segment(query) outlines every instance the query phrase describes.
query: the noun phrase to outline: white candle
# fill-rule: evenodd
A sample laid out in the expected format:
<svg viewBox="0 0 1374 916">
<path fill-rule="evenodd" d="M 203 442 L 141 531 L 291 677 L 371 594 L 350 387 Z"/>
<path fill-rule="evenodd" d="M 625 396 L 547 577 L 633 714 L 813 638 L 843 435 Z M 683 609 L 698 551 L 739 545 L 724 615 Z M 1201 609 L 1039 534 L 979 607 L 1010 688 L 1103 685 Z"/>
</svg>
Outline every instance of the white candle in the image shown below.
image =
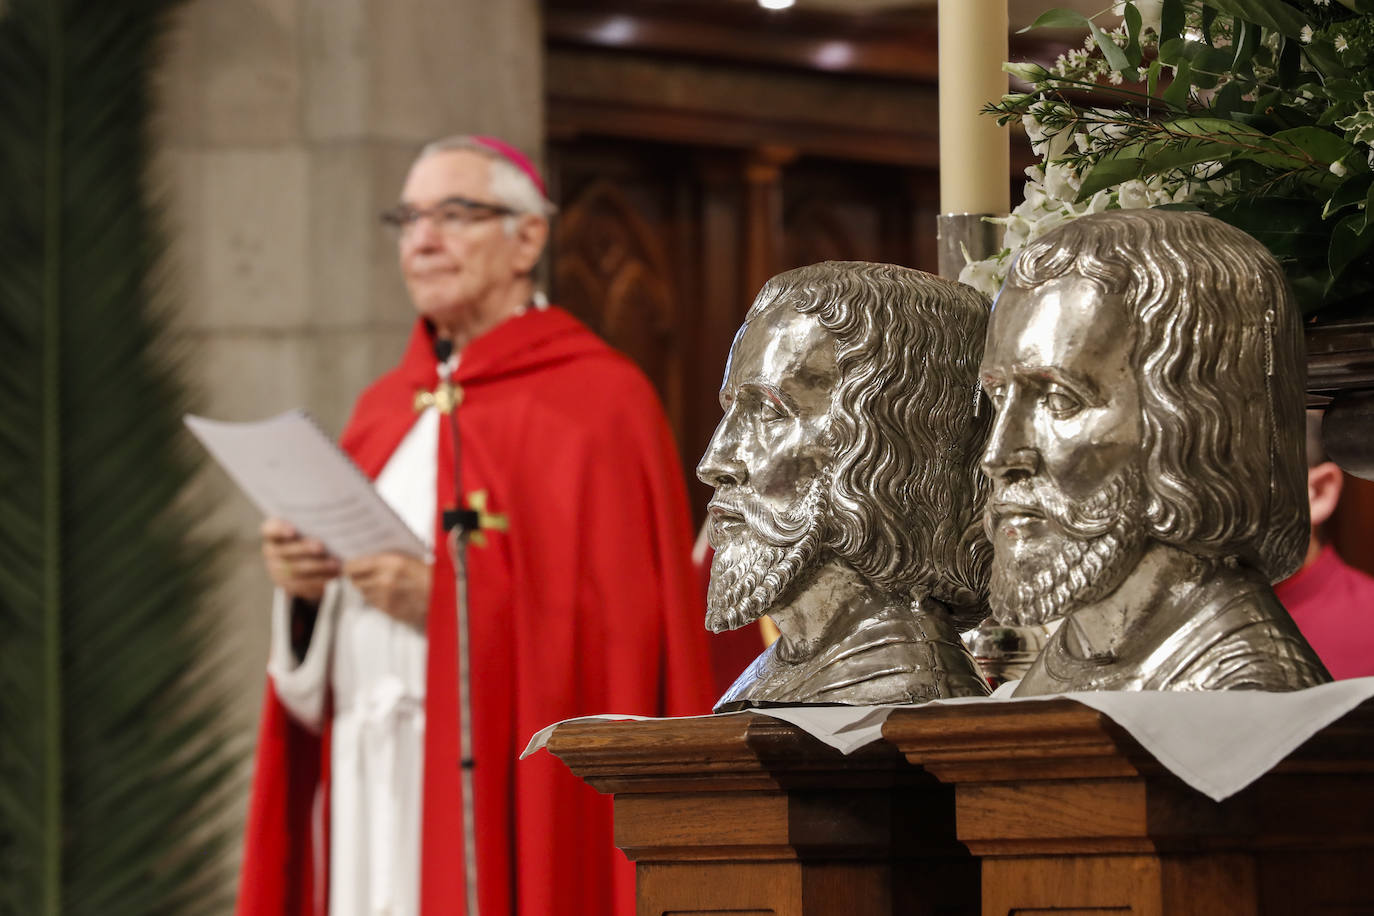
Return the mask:
<svg viewBox="0 0 1374 916">
<path fill-rule="evenodd" d="M 1008 57 L 1008 29 L 1007 0 L 939 0 L 938 13 L 939 48 L 939 83 L 940 199 L 942 213 L 981 213 L 1004 214 L 1009 211 L 1009 130 L 997 125 L 995 117 L 979 113 L 986 103 L 999 100 L 1008 90 L 1008 79 L 1001 67 Z"/>
</svg>

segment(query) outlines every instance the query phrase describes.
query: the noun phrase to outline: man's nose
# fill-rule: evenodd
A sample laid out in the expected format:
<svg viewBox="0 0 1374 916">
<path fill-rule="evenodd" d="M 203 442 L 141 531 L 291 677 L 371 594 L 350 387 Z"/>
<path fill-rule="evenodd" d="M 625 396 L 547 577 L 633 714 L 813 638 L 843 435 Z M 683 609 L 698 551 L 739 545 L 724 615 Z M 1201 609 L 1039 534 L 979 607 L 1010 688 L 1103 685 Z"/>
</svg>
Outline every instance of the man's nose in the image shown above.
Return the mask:
<svg viewBox="0 0 1374 916">
<path fill-rule="evenodd" d="M 441 233 L 437 220 L 432 213 L 420 213 L 416 218 L 406 229 L 403 242 L 406 247 L 412 250 L 430 250 L 441 245 Z"/>
<path fill-rule="evenodd" d="M 697 476 L 702 482 L 717 488 L 728 485 L 739 485 L 747 480 L 746 468 L 740 457 L 740 442 L 731 413 L 728 412 L 717 427 L 709 444 L 696 469 Z"/>
<path fill-rule="evenodd" d="M 1026 474 L 1035 473 L 1039 463 L 1039 456 L 1034 446 L 1033 411 L 1024 396 L 1013 385 L 1004 398 L 1001 407 L 996 409 L 993 426 L 981 463 L 983 474 L 994 479 L 1003 478 L 1016 473 Z"/>
</svg>

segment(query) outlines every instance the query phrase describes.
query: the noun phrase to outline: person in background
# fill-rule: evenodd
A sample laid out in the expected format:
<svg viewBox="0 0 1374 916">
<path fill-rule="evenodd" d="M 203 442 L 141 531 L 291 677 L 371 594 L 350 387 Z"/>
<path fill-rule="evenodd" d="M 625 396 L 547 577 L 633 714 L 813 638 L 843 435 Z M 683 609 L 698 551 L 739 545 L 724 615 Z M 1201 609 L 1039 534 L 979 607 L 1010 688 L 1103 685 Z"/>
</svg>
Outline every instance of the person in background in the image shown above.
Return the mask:
<svg viewBox="0 0 1374 916">
<path fill-rule="evenodd" d="M 532 276 L 547 239 L 552 208 L 537 170 L 520 151 L 493 137 L 464 136 L 438 141 L 422 149 L 386 222 L 396 233 L 400 267 L 418 317 L 402 361 L 361 394 L 340 443 L 428 547 L 428 556 L 389 554 L 340 561 L 282 519 L 262 524 L 264 565 L 276 586 L 271 649 L 238 908 L 239 916 L 551 916 L 628 916 L 634 912 L 634 870 L 612 843 L 611 798 L 598 795 L 547 754 L 517 763 L 517 754 L 534 731 L 564 717 L 610 712 L 658 715 L 707 713 L 713 696 L 681 467 L 661 408 L 645 376 L 570 315 L 541 301 Z M 467 602 L 459 600 L 453 536 L 445 523 L 457 517 L 467 530 Z M 458 645 L 466 619 L 467 652 Z"/>
<path fill-rule="evenodd" d="M 1275 586 L 1276 594 L 1335 679 L 1374 676 L 1374 578 L 1346 564 L 1324 534 L 1324 526 L 1338 505 L 1344 481 L 1344 472 L 1326 456 L 1320 433 L 1321 411 L 1307 412 L 1308 491 L 1311 519 L 1311 535 L 1303 564 L 1297 572 Z"/>
</svg>

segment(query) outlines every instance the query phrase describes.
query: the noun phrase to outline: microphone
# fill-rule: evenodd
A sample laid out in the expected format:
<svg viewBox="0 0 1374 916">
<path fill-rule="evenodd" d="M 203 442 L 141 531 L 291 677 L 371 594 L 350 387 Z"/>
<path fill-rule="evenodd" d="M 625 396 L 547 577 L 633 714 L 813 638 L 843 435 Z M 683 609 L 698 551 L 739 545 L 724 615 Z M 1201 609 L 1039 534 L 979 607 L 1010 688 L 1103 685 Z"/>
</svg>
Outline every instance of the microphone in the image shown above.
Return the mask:
<svg viewBox="0 0 1374 916">
<path fill-rule="evenodd" d="M 441 516 L 443 530 L 447 532 L 456 528 L 465 534 L 478 530 L 480 526 L 480 517 L 478 511 L 456 507 L 442 510 Z M 448 365 L 454 350 L 452 339 L 436 338 L 433 344 L 433 352 L 439 364 L 439 374 L 444 382 L 448 383 L 452 368 Z M 458 431 L 455 414 L 450 412 L 448 416 L 454 444 L 455 495 L 462 493 L 459 465 L 460 455 Z"/>
<path fill-rule="evenodd" d="M 447 362 L 452 355 L 453 351 L 453 342 L 451 338 L 436 338 L 433 345 L 433 350 L 437 360 L 441 364 Z"/>
</svg>

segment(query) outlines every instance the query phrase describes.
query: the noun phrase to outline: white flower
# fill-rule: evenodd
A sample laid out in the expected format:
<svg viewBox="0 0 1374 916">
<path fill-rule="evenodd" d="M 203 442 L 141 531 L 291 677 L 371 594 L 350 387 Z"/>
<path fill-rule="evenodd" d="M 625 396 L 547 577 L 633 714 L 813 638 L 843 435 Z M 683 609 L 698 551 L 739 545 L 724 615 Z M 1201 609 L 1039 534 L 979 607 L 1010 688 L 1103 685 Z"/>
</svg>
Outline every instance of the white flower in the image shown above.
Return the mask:
<svg viewBox="0 0 1374 916">
<path fill-rule="evenodd" d="M 1110 208 L 1112 202 L 1110 189 L 1104 189 L 1095 193 L 1087 203 L 1083 212 L 1077 215 L 1084 215 L 1100 213 Z"/>
<path fill-rule="evenodd" d="M 1187 199 L 1191 194 L 1186 184 L 1182 185 L 1177 189 L 1172 189 L 1161 181 L 1157 181 L 1150 186 L 1149 192 L 1149 206 L 1157 206 L 1177 202 L 1183 199 Z M 1181 199 L 1178 195 L 1179 190 L 1185 193 Z"/>
<path fill-rule="evenodd" d="M 1020 248 L 1028 241 L 1032 224 L 1020 215 L 1015 215 L 1005 221 L 1004 245 L 1014 250 Z"/>
<path fill-rule="evenodd" d="M 1313 0 L 1314 4 L 1318 6 L 1325 7 L 1329 6 L 1330 0 Z"/>
<path fill-rule="evenodd" d="M 1089 124 L 1086 130 L 1090 138 L 1111 141 L 1121 141 L 1127 139 L 1130 133 L 1130 127 L 1119 122 L 1119 113 L 1106 109 L 1096 108 L 1091 111 L 1099 119 Z"/>
<path fill-rule="evenodd" d="M 1074 173 L 1069 167 L 1051 162 L 1046 165 L 1044 183 L 1045 192 L 1049 197 L 1062 201 L 1072 201 L 1077 195 L 1078 190 L 1081 185 L 1081 177 Z"/>
<path fill-rule="evenodd" d="M 1345 177 L 1348 173 L 1347 167 L 1339 161 L 1331 163 L 1329 167 L 1330 172 L 1339 177 Z"/>
<path fill-rule="evenodd" d="M 1334 43 L 1335 48 L 1339 53 L 1348 50 L 1349 45 L 1344 35 L 1339 35 L 1335 38 Z"/>
<path fill-rule="evenodd" d="M 1223 165 L 1221 161 L 1213 160 L 1198 163 L 1193 166 L 1189 170 L 1193 178 L 1201 180 L 1205 180 L 1210 178 L 1222 169 Z"/>
<path fill-rule="evenodd" d="M 996 295 L 1005 277 L 1006 271 L 1001 258 L 995 257 L 987 259 L 967 262 L 960 272 L 959 281 L 980 291 L 990 298 Z"/>
<path fill-rule="evenodd" d="M 1027 243 L 1070 221 L 1075 216 L 1067 206 L 1053 211 L 1048 212 L 1030 224 L 1026 237 Z"/>
<path fill-rule="evenodd" d="M 1002 70 L 1014 77 L 1030 84 L 1035 84 L 1045 81 L 1051 74 L 1042 66 L 1033 62 L 1007 62 L 1002 64 Z"/>
<path fill-rule="evenodd" d="M 1062 158 L 1073 139 L 1067 130 L 1060 129 L 1052 133 L 1048 132 L 1040 122 L 1034 120 L 1033 115 L 1023 115 L 1023 121 L 1034 152 L 1046 160 Z"/>
<path fill-rule="evenodd" d="M 1302 43 L 1306 44 L 1311 42 L 1313 37 L 1313 30 L 1310 25 L 1306 25 L 1301 29 L 1300 36 Z"/>
<path fill-rule="evenodd" d="M 1040 144 L 1046 139 L 1048 135 L 1036 112 L 1030 111 L 1022 115 L 1022 123 L 1033 150 L 1037 151 Z"/>
<path fill-rule="evenodd" d="M 1117 189 L 1119 206 L 1123 209 L 1142 209 L 1150 206 L 1150 197 L 1149 190 L 1144 182 L 1138 179 L 1133 179 L 1120 184 Z"/>
</svg>

